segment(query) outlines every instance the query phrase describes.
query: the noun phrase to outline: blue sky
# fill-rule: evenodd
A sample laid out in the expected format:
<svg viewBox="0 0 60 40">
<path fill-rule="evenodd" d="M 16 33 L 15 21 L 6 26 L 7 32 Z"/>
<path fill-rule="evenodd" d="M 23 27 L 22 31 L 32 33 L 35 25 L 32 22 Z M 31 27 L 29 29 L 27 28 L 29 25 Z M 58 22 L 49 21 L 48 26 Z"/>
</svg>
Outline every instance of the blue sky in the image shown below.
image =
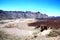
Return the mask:
<svg viewBox="0 0 60 40">
<path fill-rule="evenodd" d="M 50 16 L 60 16 L 60 0 L 0 0 L 0 9 L 10 11 L 30 11 L 35 12 L 39 11 L 44 14 L 46 14 Z"/>
</svg>

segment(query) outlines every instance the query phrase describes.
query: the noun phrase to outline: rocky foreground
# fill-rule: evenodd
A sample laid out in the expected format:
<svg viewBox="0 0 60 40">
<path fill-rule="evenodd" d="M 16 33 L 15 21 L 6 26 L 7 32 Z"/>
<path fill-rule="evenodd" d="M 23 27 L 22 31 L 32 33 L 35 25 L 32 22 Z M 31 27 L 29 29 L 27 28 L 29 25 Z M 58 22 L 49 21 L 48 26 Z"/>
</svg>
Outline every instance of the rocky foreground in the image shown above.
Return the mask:
<svg viewBox="0 0 60 40">
<path fill-rule="evenodd" d="M 55 34 L 55 32 L 54 32 L 55 35 L 53 36 L 50 35 L 48 36 L 48 34 L 47 33 L 49 33 L 49 30 L 45 30 L 44 32 L 40 32 L 39 29 L 35 29 L 35 27 L 30 27 L 28 26 L 28 23 L 31 23 L 37 21 L 37 20 L 34 19 L 16 19 L 16 20 L 2 20 L 0 21 L 0 40 L 60 40 L 60 36 L 59 35 L 58 36 L 56 36 L 57 35 L 57 31 L 56 34 Z M 44 33 L 42 34 L 42 33 Z M 45 35 L 45 34 L 47 34 Z M 60 32 L 60 31 L 59 32 Z M 60 34 L 60 33 L 59 33 Z M 52 35 L 53 35 L 53 34 Z"/>
</svg>

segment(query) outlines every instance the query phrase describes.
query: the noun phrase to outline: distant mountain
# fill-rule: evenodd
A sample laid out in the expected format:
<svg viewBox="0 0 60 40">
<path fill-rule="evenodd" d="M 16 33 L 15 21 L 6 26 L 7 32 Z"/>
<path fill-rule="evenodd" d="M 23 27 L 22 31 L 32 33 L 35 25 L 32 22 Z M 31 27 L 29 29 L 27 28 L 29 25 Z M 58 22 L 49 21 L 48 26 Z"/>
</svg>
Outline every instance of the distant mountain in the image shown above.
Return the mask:
<svg viewBox="0 0 60 40">
<path fill-rule="evenodd" d="M 48 15 L 40 13 L 41 12 L 37 12 L 25 11 L 27 12 L 21 11 L 6 11 L 0 10 L 0 19 L 10 19 L 23 18 L 48 18 Z"/>
</svg>

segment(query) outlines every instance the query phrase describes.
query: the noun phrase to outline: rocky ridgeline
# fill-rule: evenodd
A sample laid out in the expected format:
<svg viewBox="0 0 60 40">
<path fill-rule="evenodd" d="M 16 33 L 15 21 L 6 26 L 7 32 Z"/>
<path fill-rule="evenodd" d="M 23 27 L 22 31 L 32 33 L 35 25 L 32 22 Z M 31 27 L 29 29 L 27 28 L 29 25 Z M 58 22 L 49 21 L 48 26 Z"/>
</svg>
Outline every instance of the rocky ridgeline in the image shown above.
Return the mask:
<svg viewBox="0 0 60 40">
<path fill-rule="evenodd" d="M 48 15 L 40 13 L 41 12 L 37 12 L 25 11 L 27 12 L 21 11 L 6 11 L 0 10 L 0 19 L 11 19 L 24 18 L 48 18 Z"/>
</svg>

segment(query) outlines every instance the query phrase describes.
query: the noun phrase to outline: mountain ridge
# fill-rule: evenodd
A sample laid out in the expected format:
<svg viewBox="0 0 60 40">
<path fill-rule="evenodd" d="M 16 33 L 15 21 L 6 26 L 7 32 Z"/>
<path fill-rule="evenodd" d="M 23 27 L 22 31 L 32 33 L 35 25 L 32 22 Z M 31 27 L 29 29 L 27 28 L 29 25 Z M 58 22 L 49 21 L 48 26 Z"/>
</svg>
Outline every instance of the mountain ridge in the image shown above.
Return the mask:
<svg viewBox="0 0 60 40">
<path fill-rule="evenodd" d="M 41 12 L 37 12 L 25 11 L 27 12 L 21 11 L 6 11 L 0 10 L 0 19 L 10 19 L 23 18 L 48 18 L 48 15 L 40 13 Z"/>
</svg>

